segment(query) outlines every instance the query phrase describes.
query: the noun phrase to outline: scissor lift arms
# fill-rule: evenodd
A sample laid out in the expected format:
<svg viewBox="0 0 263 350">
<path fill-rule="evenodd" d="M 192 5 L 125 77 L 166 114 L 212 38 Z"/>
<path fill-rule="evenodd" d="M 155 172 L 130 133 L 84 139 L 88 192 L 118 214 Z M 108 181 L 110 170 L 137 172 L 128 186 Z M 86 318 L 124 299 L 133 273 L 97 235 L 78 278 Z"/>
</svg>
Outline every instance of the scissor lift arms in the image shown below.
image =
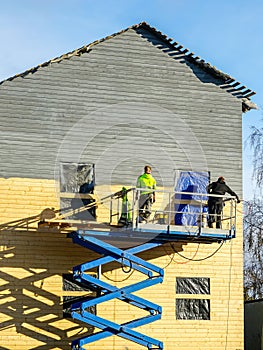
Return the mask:
<svg viewBox="0 0 263 350">
<path fill-rule="evenodd" d="M 133 330 L 135 328 L 157 320 L 161 318 L 162 310 L 160 306 L 147 300 L 132 294 L 135 292 L 162 282 L 164 273 L 162 269 L 134 255 L 157 246 L 162 243 L 147 243 L 125 250 L 116 247 L 99 239 L 85 235 L 82 235 L 77 232 L 70 233 L 74 243 L 104 255 L 102 257 L 86 263 L 73 267 L 73 276 L 76 281 L 81 282 L 94 288 L 100 291 L 99 295 L 93 299 L 80 302 L 73 304 L 71 308 L 71 313 L 73 318 L 93 326 L 102 329 L 98 332 L 72 341 L 72 349 L 76 350 L 84 349 L 83 346 L 92 342 L 114 335 L 133 341 L 150 349 L 163 349 L 163 342 Z M 118 299 L 148 312 L 148 315 L 125 323 L 118 324 L 91 313 L 86 309 L 113 299 Z M 87 273 L 87 271 L 106 264 L 113 262 L 113 261 L 137 271 L 148 277 L 145 280 L 120 288 L 94 277 Z"/>
</svg>

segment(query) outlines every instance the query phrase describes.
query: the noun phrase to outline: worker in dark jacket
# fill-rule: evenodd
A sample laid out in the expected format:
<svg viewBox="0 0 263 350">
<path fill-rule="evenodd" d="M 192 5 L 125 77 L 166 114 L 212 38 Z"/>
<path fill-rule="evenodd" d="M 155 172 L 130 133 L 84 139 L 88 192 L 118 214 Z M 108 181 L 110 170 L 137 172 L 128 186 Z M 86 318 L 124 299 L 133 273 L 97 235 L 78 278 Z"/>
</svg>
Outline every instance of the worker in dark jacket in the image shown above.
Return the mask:
<svg viewBox="0 0 263 350">
<path fill-rule="evenodd" d="M 217 197 L 209 196 L 208 201 L 208 213 L 209 211 L 208 225 L 211 229 L 213 226 L 213 222 L 216 222 L 216 228 L 221 228 L 221 215 L 223 208 L 224 203 L 223 202 L 223 197 Z M 226 185 L 224 177 L 220 176 L 217 181 L 211 183 L 207 186 L 207 190 L 208 194 L 223 195 L 225 195 L 225 193 L 229 193 L 232 196 L 236 197 L 237 201 L 237 203 L 241 203 L 240 202 L 238 195 L 233 191 L 232 191 L 230 187 Z"/>
</svg>

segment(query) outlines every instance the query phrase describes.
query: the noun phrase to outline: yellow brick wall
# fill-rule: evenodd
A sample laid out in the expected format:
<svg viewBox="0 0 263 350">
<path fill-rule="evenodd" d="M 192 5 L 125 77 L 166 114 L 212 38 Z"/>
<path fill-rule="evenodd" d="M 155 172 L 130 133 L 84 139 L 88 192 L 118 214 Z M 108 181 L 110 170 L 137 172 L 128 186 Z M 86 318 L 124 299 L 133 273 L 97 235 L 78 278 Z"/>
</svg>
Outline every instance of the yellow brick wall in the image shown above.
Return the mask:
<svg viewBox="0 0 263 350">
<path fill-rule="evenodd" d="M 1 215 L 0 220 L 1 224 L 17 219 L 30 217 L 39 214 L 44 208 L 50 207 L 59 208 L 59 203 L 57 195 L 57 188 L 54 181 L 39 179 L 34 179 L 10 178 L 6 179 L 0 178 L 0 211 Z"/>
<path fill-rule="evenodd" d="M 223 244 L 216 254 L 215 251 L 221 246 L 217 243 L 209 244 L 183 243 L 166 244 L 158 248 L 143 253 L 139 256 L 164 269 L 165 274 L 163 283 L 135 293 L 163 307 L 162 319 L 154 323 L 135 329 L 150 336 L 163 341 L 165 350 L 190 350 L 194 349 L 207 350 L 243 350 L 243 266 L 242 243 L 242 219 L 240 214 L 236 238 Z M 41 347 L 48 349 L 70 349 L 70 340 L 83 336 L 86 330 L 83 324 L 62 317 L 62 297 L 69 294 L 62 290 L 62 274 L 71 271 L 72 267 L 97 257 L 95 253 L 76 245 L 62 233 L 30 229 L 26 231 L 7 229 L 0 231 L 1 244 L 0 249 L 1 268 L 0 273 L 1 296 L 0 301 L 0 343 L 4 349 L 25 350 Z M 58 207 L 58 199 L 54 182 L 41 179 L 0 179 L 1 223 L 37 214 L 46 207 Z M 211 285 L 211 294 L 207 297 L 210 301 L 211 319 L 208 321 L 176 320 L 175 303 L 176 297 L 188 297 L 188 295 L 176 295 L 175 287 L 176 277 L 209 277 Z M 125 303 L 114 300 L 98 306 L 98 315 L 116 322 L 125 322 L 146 314 L 140 310 Z M 89 345 L 86 349 L 99 350 L 137 350 L 146 348 L 115 336 Z M 106 271 L 103 267 L 102 279 L 120 287 L 144 279 L 144 275 L 137 273 L 124 273 L 120 268 Z M 194 298 L 203 298 L 203 295 L 189 295 Z M 180 257 L 176 251 L 185 257 Z"/>
</svg>

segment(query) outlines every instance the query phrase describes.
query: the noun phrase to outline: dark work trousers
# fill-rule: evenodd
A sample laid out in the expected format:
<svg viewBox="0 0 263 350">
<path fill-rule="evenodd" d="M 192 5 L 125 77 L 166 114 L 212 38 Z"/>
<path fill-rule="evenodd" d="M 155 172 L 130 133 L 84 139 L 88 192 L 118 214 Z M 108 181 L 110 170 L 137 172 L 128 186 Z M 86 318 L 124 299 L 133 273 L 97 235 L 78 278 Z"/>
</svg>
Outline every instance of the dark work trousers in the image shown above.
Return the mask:
<svg viewBox="0 0 263 350">
<path fill-rule="evenodd" d="M 213 226 L 213 222 L 216 222 L 216 228 L 220 229 L 221 227 L 221 216 L 223 208 L 223 204 L 222 200 L 218 200 L 218 198 L 209 198 L 208 203 L 208 211 L 209 215 L 208 220 L 208 225 L 211 229 Z"/>
<path fill-rule="evenodd" d="M 140 222 L 144 220 L 147 220 L 151 214 L 152 200 L 152 195 L 151 193 L 149 194 L 141 194 L 139 198 L 139 218 Z"/>
</svg>

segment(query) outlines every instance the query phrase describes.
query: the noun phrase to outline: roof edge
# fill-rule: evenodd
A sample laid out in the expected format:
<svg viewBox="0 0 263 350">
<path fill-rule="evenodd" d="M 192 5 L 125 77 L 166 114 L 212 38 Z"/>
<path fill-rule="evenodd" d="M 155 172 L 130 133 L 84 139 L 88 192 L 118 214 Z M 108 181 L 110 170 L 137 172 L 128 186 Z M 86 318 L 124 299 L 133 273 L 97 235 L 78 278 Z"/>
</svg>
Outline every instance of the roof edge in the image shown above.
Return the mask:
<svg viewBox="0 0 263 350">
<path fill-rule="evenodd" d="M 127 28 L 86 45 L 62 55 L 45 62 L 27 70 L 22 73 L 17 74 L 1 81 L 0 85 L 7 81 L 11 81 L 19 77 L 24 77 L 31 73 L 35 73 L 38 69 L 54 63 L 58 63 L 65 59 L 69 59 L 74 56 L 79 56 L 90 51 L 93 46 L 123 33 L 131 29 L 136 29 L 143 28 L 152 32 L 172 48 L 175 49 L 184 55 L 187 60 L 197 65 L 201 68 L 218 78 L 222 79 L 225 85 L 220 87 L 222 88 L 236 97 L 242 100 L 242 111 L 245 112 L 252 109 L 260 109 L 249 98 L 257 93 L 243 85 L 234 78 L 218 69 L 196 55 L 188 49 L 184 47 L 173 39 L 168 37 L 164 34 L 155 28 L 150 26 L 147 22 L 143 22 L 131 26 Z"/>
<path fill-rule="evenodd" d="M 184 47 L 172 38 L 168 38 L 166 35 L 161 32 L 156 30 L 156 28 L 152 27 L 146 22 L 140 22 L 142 23 L 133 26 L 130 28 L 136 28 L 143 27 L 151 31 L 161 39 L 166 42 L 169 46 L 175 49 L 185 56 L 188 61 L 193 63 L 218 78 L 222 79 L 225 83 L 220 87 L 222 88 L 236 97 L 242 100 L 242 111 L 246 112 L 252 109 L 259 109 L 257 105 L 253 103 L 249 98 L 257 93 L 243 85 L 234 78 L 218 69 L 214 66 L 197 56 L 192 52 L 188 49 Z"/>
</svg>

